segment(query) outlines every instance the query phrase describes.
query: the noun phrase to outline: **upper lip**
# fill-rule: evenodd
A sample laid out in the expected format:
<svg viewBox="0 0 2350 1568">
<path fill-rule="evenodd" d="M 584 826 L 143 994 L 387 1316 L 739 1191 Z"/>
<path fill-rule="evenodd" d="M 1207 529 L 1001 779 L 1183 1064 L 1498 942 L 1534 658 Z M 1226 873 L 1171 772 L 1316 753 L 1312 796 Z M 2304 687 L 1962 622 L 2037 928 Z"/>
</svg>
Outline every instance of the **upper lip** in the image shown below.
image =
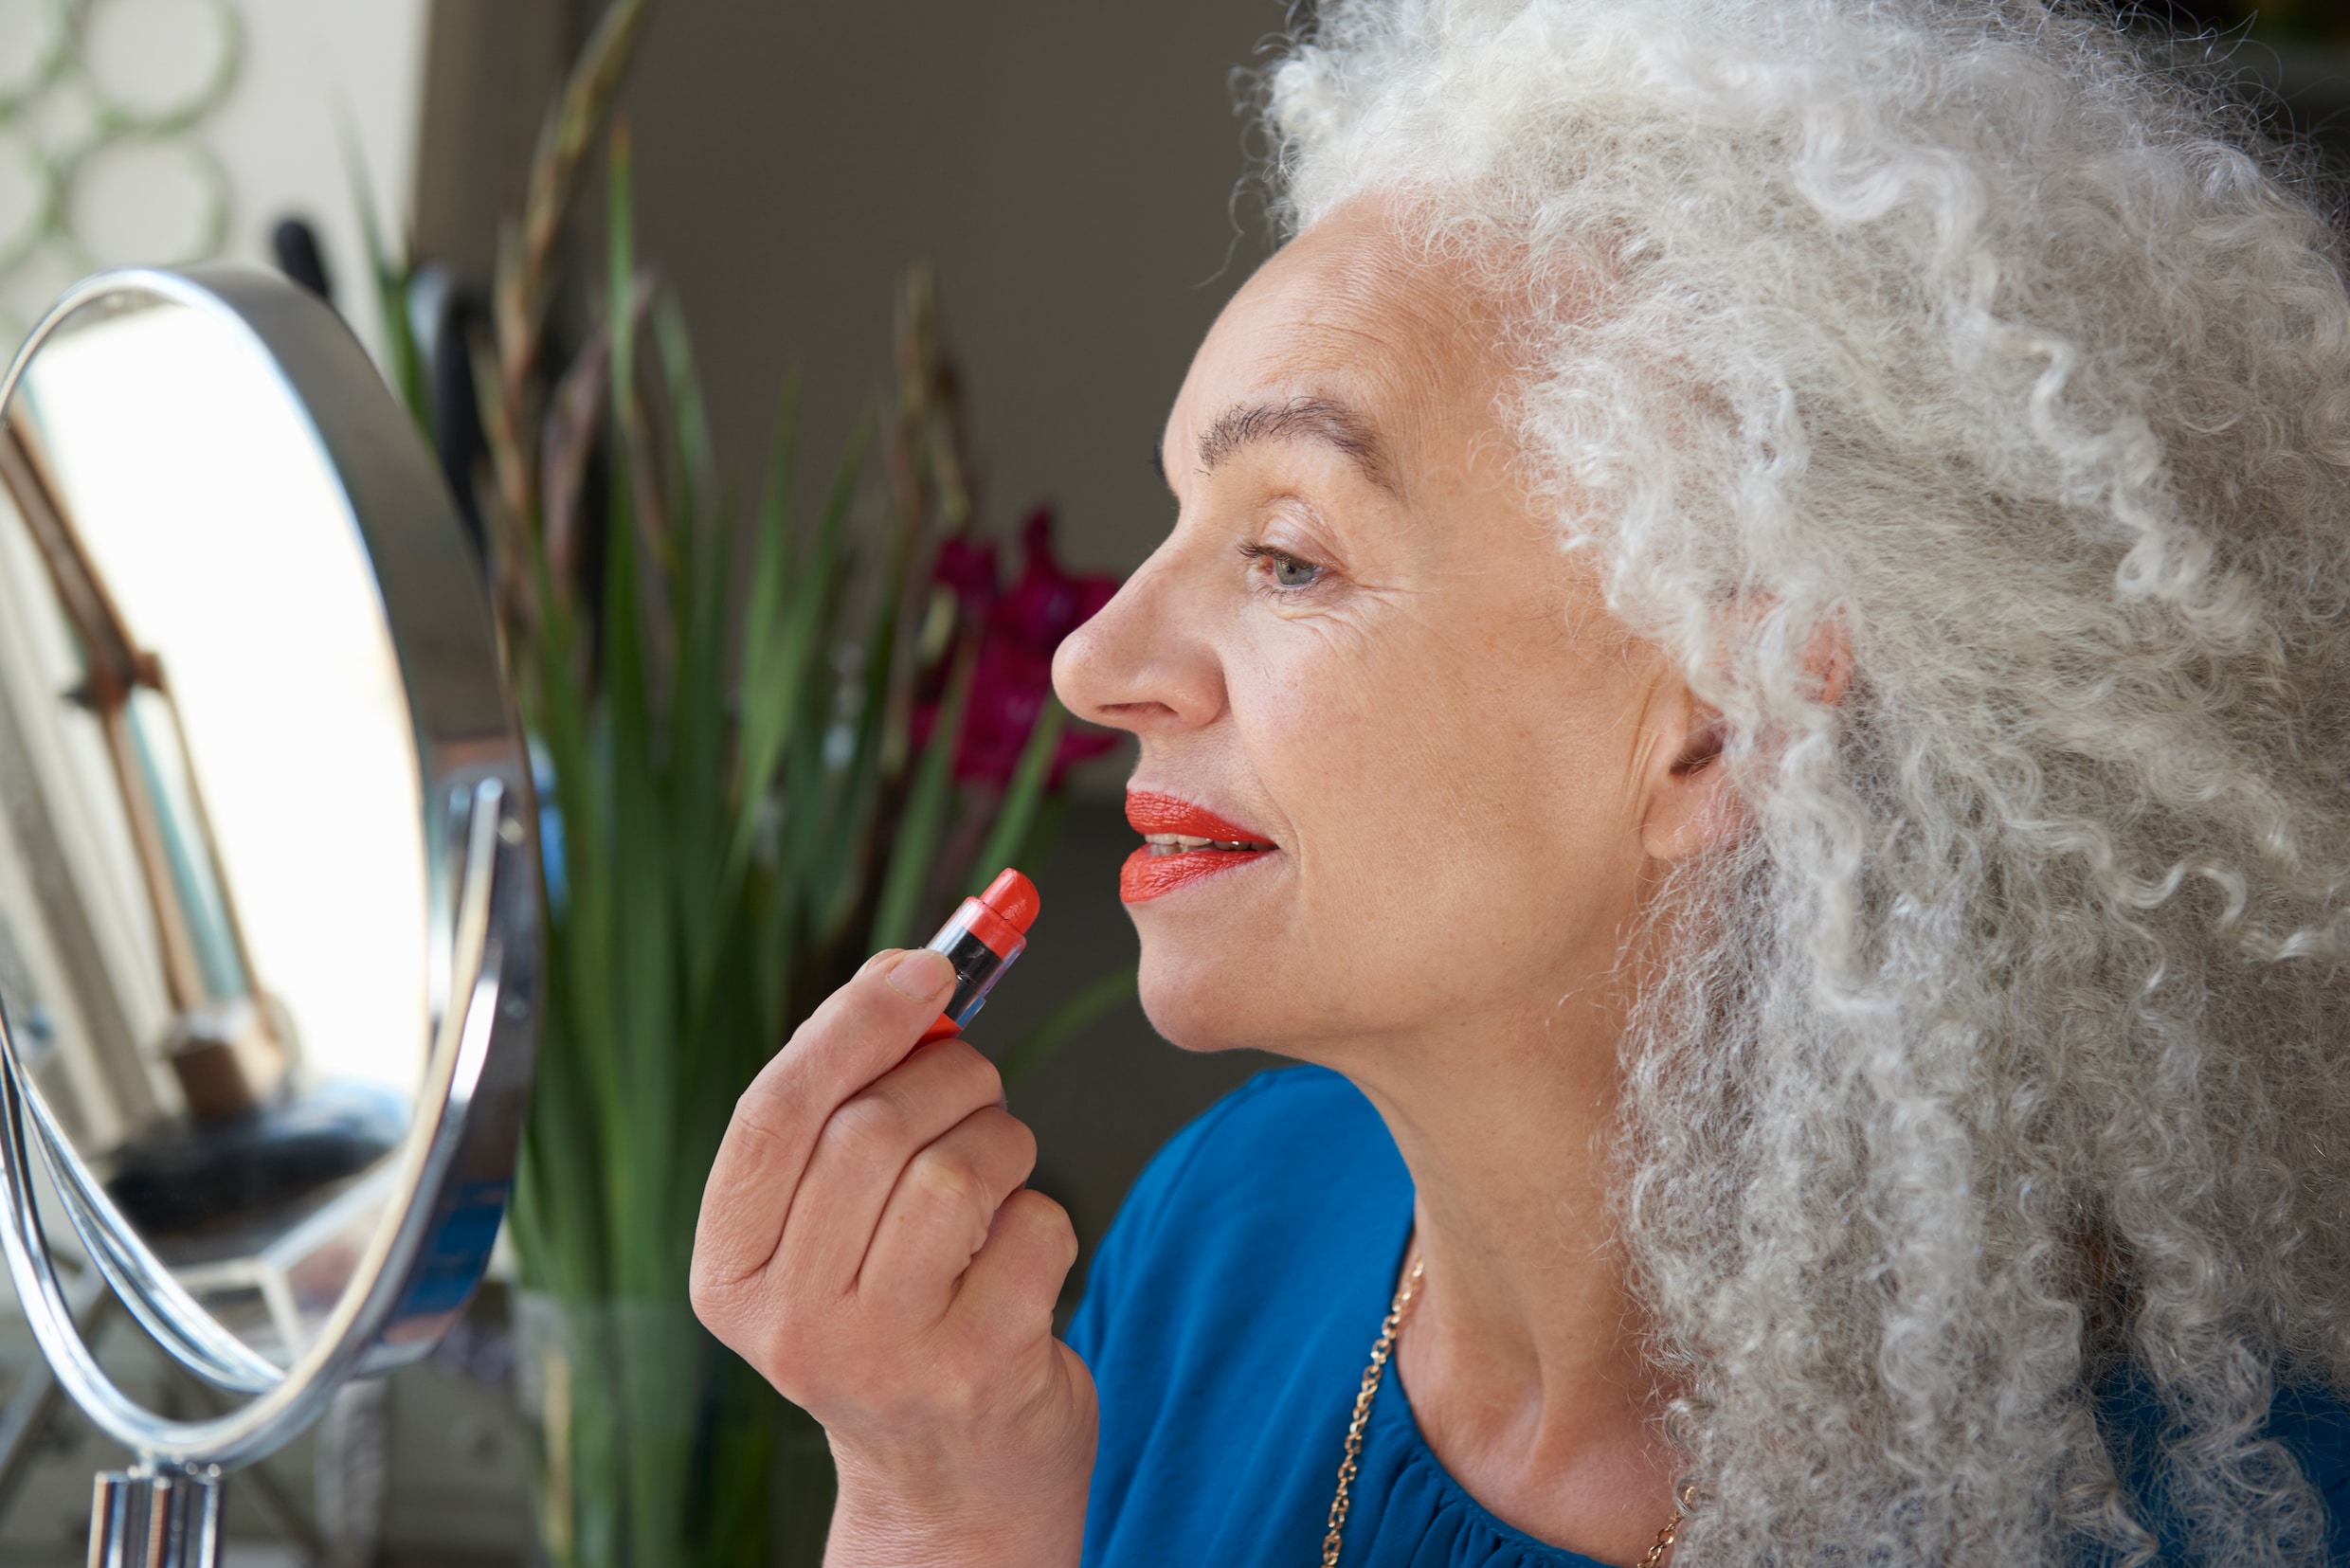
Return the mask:
<svg viewBox="0 0 2350 1568">
<path fill-rule="evenodd" d="M 1202 806 L 1174 796 L 1148 789 L 1130 789 L 1126 796 L 1126 815 L 1130 825 L 1142 835 L 1175 835 L 1230 844 L 1272 845 L 1273 840 L 1266 835 L 1239 825 Z"/>
</svg>

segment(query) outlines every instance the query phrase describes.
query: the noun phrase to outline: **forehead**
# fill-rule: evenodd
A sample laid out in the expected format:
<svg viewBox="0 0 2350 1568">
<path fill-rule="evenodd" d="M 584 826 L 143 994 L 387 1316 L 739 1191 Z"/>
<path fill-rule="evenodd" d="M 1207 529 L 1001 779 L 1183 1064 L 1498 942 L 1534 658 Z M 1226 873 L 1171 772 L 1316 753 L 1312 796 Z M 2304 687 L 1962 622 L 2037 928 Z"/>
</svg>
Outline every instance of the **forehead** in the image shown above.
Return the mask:
<svg viewBox="0 0 2350 1568">
<path fill-rule="evenodd" d="M 1251 397 L 1330 396 L 1358 407 L 1377 421 L 1390 442 L 1404 442 L 1440 428 L 1489 421 L 1498 373 L 1489 305 L 1457 267 L 1419 252 L 1400 237 L 1392 221 L 1375 207 L 1344 208 L 1313 225 L 1265 263 L 1227 306 L 1203 343 L 1169 423 L 1170 450 L 1187 449 L 1226 406 Z"/>
</svg>

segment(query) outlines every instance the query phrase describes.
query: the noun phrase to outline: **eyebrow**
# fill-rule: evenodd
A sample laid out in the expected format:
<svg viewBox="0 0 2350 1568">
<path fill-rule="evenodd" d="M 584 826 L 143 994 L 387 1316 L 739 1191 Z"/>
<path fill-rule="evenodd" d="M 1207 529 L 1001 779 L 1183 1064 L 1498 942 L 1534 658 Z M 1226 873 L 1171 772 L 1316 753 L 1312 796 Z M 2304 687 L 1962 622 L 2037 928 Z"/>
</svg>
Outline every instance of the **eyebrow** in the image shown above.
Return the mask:
<svg viewBox="0 0 2350 1568">
<path fill-rule="evenodd" d="M 1302 396 L 1285 402 L 1233 406 L 1219 416 L 1199 438 L 1198 456 L 1202 472 L 1208 472 L 1252 444 L 1307 442 L 1328 444 L 1347 456 L 1369 482 L 1393 493 L 1396 488 L 1383 447 L 1370 423 L 1347 405 L 1323 397 Z"/>
</svg>

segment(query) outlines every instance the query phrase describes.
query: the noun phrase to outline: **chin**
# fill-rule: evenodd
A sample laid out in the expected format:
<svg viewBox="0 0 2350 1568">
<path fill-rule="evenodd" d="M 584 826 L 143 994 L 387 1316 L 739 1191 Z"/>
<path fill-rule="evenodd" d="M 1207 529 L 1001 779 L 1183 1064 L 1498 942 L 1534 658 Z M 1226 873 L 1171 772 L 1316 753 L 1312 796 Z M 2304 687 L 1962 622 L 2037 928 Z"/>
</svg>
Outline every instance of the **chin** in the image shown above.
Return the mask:
<svg viewBox="0 0 2350 1568">
<path fill-rule="evenodd" d="M 1248 1042 L 1240 1036 L 1245 1023 L 1236 1011 L 1237 975 L 1217 973 L 1222 965 L 1170 962 L 1162 946 L 1144 937 L 1138 977 L 1138 996 L 1146 1016 L 1155 1032 L 1179 1049 L 1201 1054 L 1238 1048 Z"/>
<path fill-rule="evenodd" d="M 1138 977 L 1138 996 L 1147 1018 L 1161 1036 L 1183 1051 L 1203 1054 L 1249 1048 L 1293 1055 L 1283 1018 L 1273 1015 L 1275 1007 L 1287 1013 L 1295 1002 L 1268 988 L 1264 948 L 1236 940 L 1229 931 L 1205 933 L 1187 927 L 1178 935 L 1139 919 L 1141 954 Z"/>
<path fill-rule="evenodd" d="M 1142 1008 L 1155 1032 L 1175 1047 L 1197 1054 L 1248 1049 L 1301 1060 L 1326 1060 L 1329 1020 L 1347 1010 L 1344 998 L 1303 991 L 1288 992 L 1272 982 L 1265 946 L 1238 942 L 1179 943 L 1144 929 L 1137 988 Z"/>
</svg>

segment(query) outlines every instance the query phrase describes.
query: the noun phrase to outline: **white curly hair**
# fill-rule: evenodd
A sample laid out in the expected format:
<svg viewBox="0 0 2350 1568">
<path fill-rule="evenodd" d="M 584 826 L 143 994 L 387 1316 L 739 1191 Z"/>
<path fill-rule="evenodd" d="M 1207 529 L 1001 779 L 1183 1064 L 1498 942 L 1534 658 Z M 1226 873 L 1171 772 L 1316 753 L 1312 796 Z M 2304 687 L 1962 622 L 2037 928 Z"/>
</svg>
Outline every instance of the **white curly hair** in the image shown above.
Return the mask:
<svg viewBox="0 0 2350 1568">
<path fill-rule="evenodd" d="M 1279 213 L 1292 230 L 1365 196 L 1406 211 L 1410 232 L 1507 285 L 1524 462 L 1565 538 L 1598 556 L 1615 607 L 1722 708 L 1752 828 L 1681 881 L 1664 979 L 1648 989 L 1628 1041 L 1622 1230 L 1680 1398 L 1670 1423 L 1705 1491 L 1677 1562 L 2010 1563 L 2151 1560 L 2160 1513 L 2207 1560 L 2243 1565 L 2323 1559 L 2323 1502 L 2263 1422 L 2280 1387 L 2350 1390 L 2350 1000 L 2341 973 L 2350 825 L 2350 302 L 2318 180 L 2223 94 L 2187 80 L 2108 15 L 2012 0 L 1330 0 L 1263 79 Z M 1807 665 L 1827 624 L 1851 651 L 1852 685 L 1833 706 Z M 2159 1438 L 2125 1454 L 2134 1398 Z"/>
</svg>

